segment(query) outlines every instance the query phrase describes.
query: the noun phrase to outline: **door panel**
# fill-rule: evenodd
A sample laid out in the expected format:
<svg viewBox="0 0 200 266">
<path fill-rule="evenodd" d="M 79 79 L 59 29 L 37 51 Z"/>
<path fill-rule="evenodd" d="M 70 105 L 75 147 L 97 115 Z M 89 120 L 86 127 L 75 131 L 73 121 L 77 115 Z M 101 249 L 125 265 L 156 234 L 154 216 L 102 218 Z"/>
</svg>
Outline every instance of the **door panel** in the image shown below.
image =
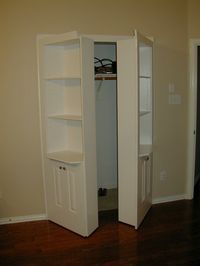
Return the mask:
<svg viewBox="0 0 200 266">
<path fill-rule="evenodd" d="M 138 102 L 137 79 L 137 59 L 135 51 L 136 49 L 136 43 L 134 39 L 130 39 L 126 40 L 121 40 L 117 42 L 117 95 L 118 101 L 118 183 L 119 221 L 135 226 L 137 219 L 137 181 L 138 169 L 137 165 L 138 157 Z"/>
<path fill-rule="evenodd" d="M 94 45 L 93 41 L 87 38 L 78 36 L 71 37 L 65 34 L 51 37 L 44 37 L 39 45 L 40 55 L 40 92 L 42 132 L 43 154 L 45 182 L 45 188 L 47 211 L 48 219 L 66 228 L 83 236 L 89 236 L 98 226 L 98 212 L 97 191 L 96 168 L 95 109 L 94 78 Z M 49 131 L 51 136 L 48 140 Z M 73 155 L 78 153 L 78 157 Z M 52 110 L 49 106 L 53 105 Z M 54 63 L 56 57 L 56 66 Z M 45 127 L 50 124 L 50 127 Z"/>
<path fill-rule="evenodd" d="M 76 177 L 74 172 L 70 169 L 68 173 L 68 186 L 69 202 L 69 208 L 73 213 L 77 212 L 77 208 L 76 195 L 78 192 L 76 190 L 76 185 L 75 181 Z"/>
<path fill-rule="evenodd" d="M 195 171 L 194 184 L 196 185 L 200 179 L 200 46 L 198 46 L 197 51 L 197 105 L 196 122 L 196 142 L 195 159 Z"/>
<path fill-rule="evenodd" d="M 134 38 L 117 41 L 117 67 L 118 101 L 118 168 L 119 200 L 119 221 L 132 225 L 137 229 L 149 209 L 151 205 L 151 167 L 151 160 L 146 160 L 151 157 L 149 151 L 143 159 L 140 154 L 140 145 L 151 147 L 149 150 L 152 150 L 152 106 L 146 108 L 145 112 L 141 112 L 141 107 L 142 101 L 140 101 L 141 89 L 150 90 L 146 95 L 150 95 L 152 97 L 151 77 L 152 73 L 152 60 L 148 59 L 153 55 L 147 51 L 146 47 L 152 47 L 152 42 L 141 35 L 136 33 Z M 147 89 L 142 81 L 140 80 L 151 80 L 148 82 L 144 82 L 148 85 Z M 142 120 L 142 127 L 139 126 Z M 148 102 L 152 103 L 151 98 Z M 141 120 L 141 114 L 142 113 L 143 117 Z M 145 121 L 149 122 L 144 125 Z M 147 62 L 145 59 L 147 54 Z M 147 117 L 143 118 L 145 114 Z M 142 88 L 139 87 L 143 84 Z"/>
<path fill-rule="evenodd" d="M 151 206 L 151 199 L 152 195 L 151 190 L 152 183 L 151 185 L 152 173 L 152 155 L 147 155 L 149 156 L 146 156 L 139 158 L 138 167 L 138 208 L 137 223 L 138 225 L 141 223 L 145 216 Z"/>
<path fill-rule="evenodd" d="M 83 170 L 82 164 L 72 165 L 52 161 L 52 175 L 49 179 L 48 200 L 48 217 L 50 220 L 63 226 L 66 228 L 71 230 L 82 235 L 86 234 L 85 228 L 86 228 L 85 212 L 86 210 L 84 203 L 83 182 L 82 174 Z"/>
<path fill-rule="evenodd" d="M 58 168 L 60 167 L 56 167 L 52 170 L 54 170 L 54 179 L 55 195 L 55 202 L 58 207 L 62 208 L 63 207 L 63 203 L 62 186 L 62 174 L 60 169 Z"/>
<path fill-rule="evenodd" d="M 138 153 L 138 180 L 137 203 L 137 219 L 136 228 L 138 228 L 151 206 L 152 202 L 152 161 L 153 139 L 153 92 L 152 81 L 153 65 L 152 58 L 153 52 L 152 41 L 143 36 L 139 33 L 136 32 L 135 38 L 137 45 L 137 62 L 138 70 L 137 74 L 138 84 L 139 107 L 138 116 L 138 143 L 139 147 L 148 147 L 146 152 L 143 154 Z M 141 114 L 144 109 L 145 113 Z"/>
</svg>

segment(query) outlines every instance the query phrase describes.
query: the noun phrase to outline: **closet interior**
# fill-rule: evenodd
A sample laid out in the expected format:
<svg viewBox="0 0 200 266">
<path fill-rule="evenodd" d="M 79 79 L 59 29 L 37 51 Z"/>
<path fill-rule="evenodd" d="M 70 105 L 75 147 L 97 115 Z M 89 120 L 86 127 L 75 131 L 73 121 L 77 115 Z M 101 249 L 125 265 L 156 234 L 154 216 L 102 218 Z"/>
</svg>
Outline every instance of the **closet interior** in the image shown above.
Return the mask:
<svg viewBox="0 0 200 266">
<path fill-rule="evenodd" d="M 94 44 L 94 56 L 95 78 L 96 125 L 96 138 L 97 160 L 97 174 L 98 196 L 98 210 L 101 211 L 113 210 L 118 208 L 118 182 L 117 159 L 117 88 L 116 53 L 116 43 L 96 42 Z"/>
</svg>

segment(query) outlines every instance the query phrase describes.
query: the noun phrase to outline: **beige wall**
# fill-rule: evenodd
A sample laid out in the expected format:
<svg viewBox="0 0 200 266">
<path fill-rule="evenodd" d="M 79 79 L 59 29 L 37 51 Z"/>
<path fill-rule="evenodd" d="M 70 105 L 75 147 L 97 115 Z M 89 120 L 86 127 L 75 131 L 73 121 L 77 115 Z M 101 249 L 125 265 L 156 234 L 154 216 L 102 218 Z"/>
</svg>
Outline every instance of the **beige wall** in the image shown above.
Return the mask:
<svg viewBox="0 0 200 266">
<path fill-rule="evenodd" d="M 154 198 L 185 194 L 186 133 L 187 81 L 187 0 L 104 0 L 100 1 L 92 0 L 0 0 L 0 32 L 1 36 L 0 49 L 0 119 L 1 123 L 0 140 L 0 193 L 2 197 L 0 201 L 0 217 L 18 216 L 22 215 L 39 214 L 44 212 L 44 201 L 41 163 L 38 109 L 36 50 L 36 35 L 42 33 L 61 33 L 74 30 L 84 33 L 99 34 L 131 34 L 135 28 L 146 34 L 155 38 L 155 85 L 155 147 L 153 192 Z M 174 83 L 176 91 L 182 98 L 182 105 L 168 105 L 168 83 Z M 161 170 L 166 170 L 169 178 L 164 182 L 159 181 L 159 174 Z"/>
<path fill-rule="evenodd" d="M 190 38 L 200 38 L 200 18 L 199 14 L 200 6 L 200 1 L 198 0 L 188 0 L 188 34 Z"/>
</svg>

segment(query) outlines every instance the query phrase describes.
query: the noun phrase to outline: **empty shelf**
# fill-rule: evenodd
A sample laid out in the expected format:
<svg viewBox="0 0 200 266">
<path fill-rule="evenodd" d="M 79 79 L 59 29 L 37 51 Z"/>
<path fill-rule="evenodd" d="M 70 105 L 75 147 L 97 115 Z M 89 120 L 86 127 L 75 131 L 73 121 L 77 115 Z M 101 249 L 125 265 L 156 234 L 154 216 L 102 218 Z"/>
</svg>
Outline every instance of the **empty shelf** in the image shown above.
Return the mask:
<svg viewBox="0 0 200 266">
<path fill-rule="evenodd" d="M 47 154 L 47 158 L 58 161 L 65 162 L 63 163 L 76 164 L 81 163 L 83 160 L 83 154 L 78 152 L 68 151 L 59 151 L 57 152 L 49 153 Z"/>
</svg>

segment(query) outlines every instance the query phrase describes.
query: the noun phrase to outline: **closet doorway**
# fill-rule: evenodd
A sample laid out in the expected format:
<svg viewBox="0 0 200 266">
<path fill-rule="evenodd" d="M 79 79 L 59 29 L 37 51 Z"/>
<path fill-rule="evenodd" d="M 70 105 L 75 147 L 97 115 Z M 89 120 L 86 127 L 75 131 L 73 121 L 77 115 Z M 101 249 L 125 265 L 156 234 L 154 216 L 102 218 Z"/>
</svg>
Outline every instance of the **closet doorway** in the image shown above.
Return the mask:
<svg viewBox="0 0 200 266">
<path fill-rule="evenodd" d="M 197 49 L 197 101 L 196 118 L 196 141 L 195 158 L 195 167 L 194 184 L 194 189 L 195 191 L 195 187 L 199 186 L 200 178 L 200 46 L 198 46 Z"/>
<path fill-rule="evenodd" d="M 95 42 L 94 47 L 95 82 L 96 113 L 96 136 L 97 158 L 97 174 L 98 196 L 98 211 L 101 212 L 114 210 L 118 210 L 118 166 L 117 157 L 118 159 L 117 150 L 118 152 L 117 143 L 117 87 L 116 64 L 116 43 L 109 43 Z"/>
<path fill-rule="evenodd" d="M 199 99 L 200 97 L 198 92 L 199 82 L 200 79 L 198 78 L 200 70 L 200 60 L 199 56 L 200 52 L 200 39 L 191 39 L 190 42 L 190 80 L 189 101 L 189 105 L 188 112 L 189 110 L 188 130 L 188 154 L 187 177 L 187 191 L 186 198 L 191 200 L 194 196 L 194 191 L 195 185 L 198 182 L 200 169 L 199 165 L 200 161 L 200 152 L 198 148 L 199 146 L 199 136 L 200 132 L 199 125 L 200 119 L 198 114 L 200 107 L 200 103 Z"/>
</svg>

